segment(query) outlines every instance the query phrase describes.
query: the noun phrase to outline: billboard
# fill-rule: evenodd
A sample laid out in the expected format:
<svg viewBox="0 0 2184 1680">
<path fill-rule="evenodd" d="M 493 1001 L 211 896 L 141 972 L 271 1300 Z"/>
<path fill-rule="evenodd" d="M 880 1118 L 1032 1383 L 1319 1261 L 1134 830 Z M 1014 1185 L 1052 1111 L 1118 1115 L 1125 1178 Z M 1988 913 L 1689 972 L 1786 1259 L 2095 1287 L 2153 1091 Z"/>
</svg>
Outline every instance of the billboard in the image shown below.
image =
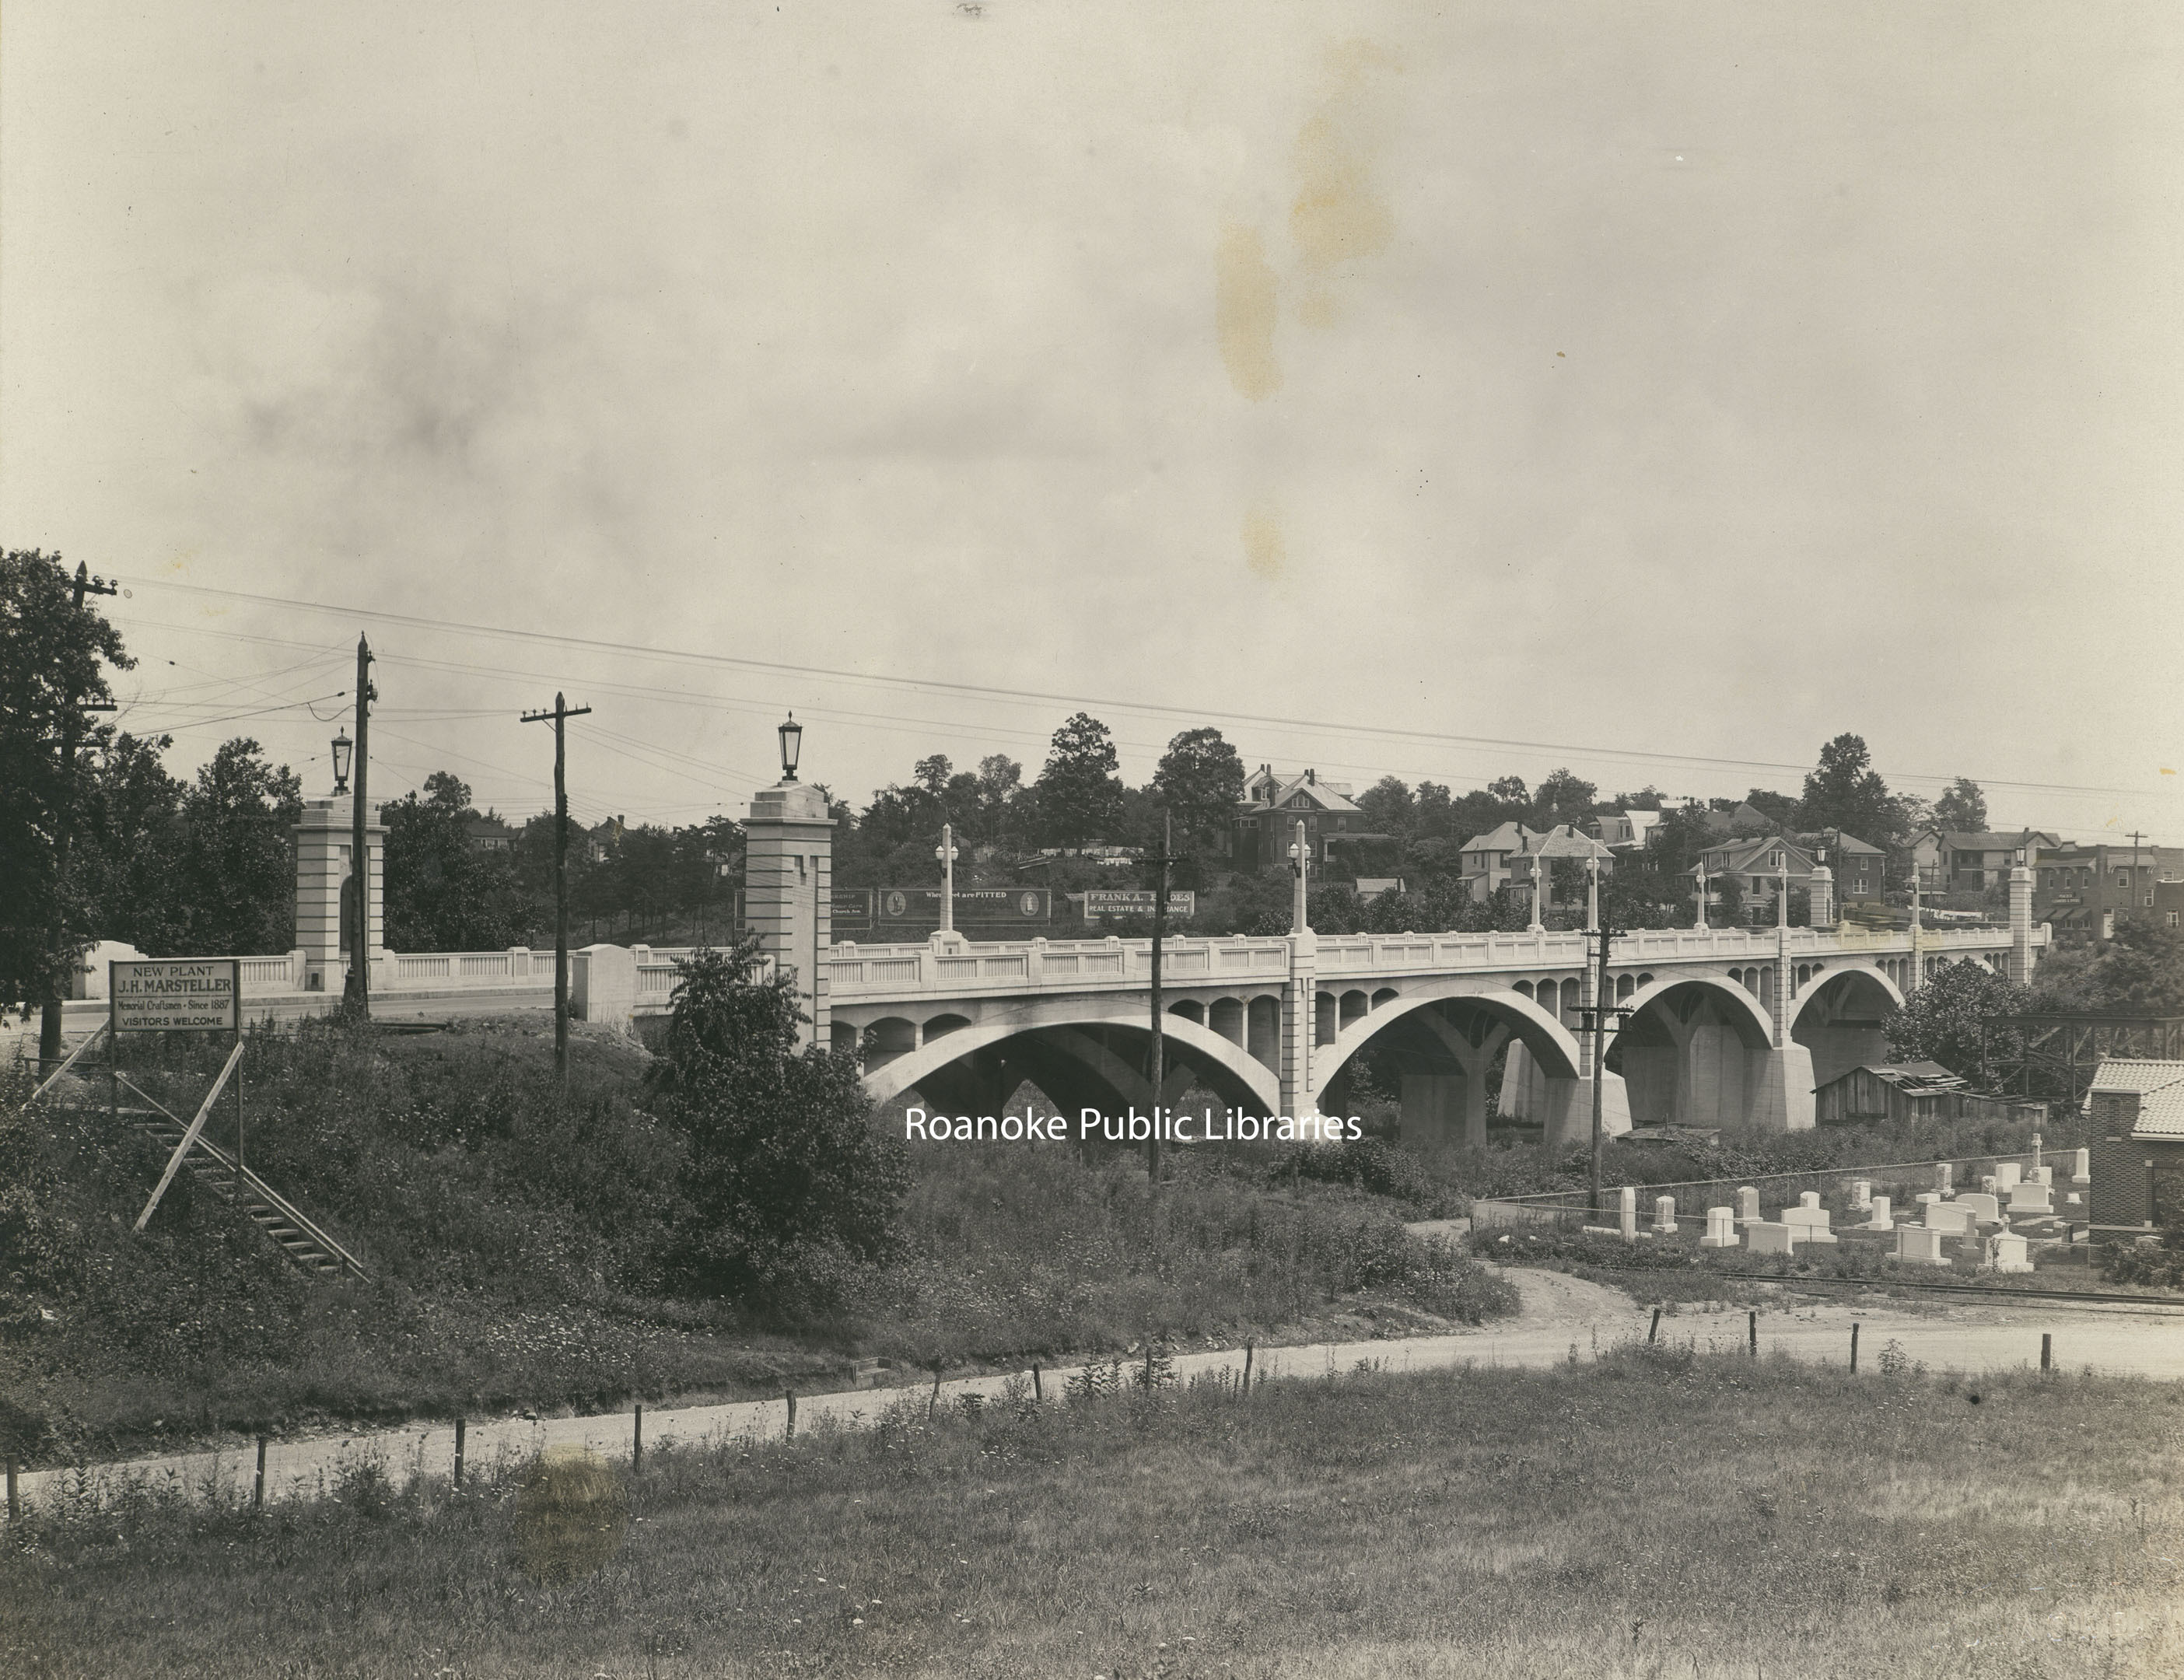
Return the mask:
<svg viewBox="0 0 2184 1680">
<path fill-rule="evenodd" d="M 240 959 L 179 959 L 109 962 L 109 1022 L 114 1033 L 177 1031 L 238 1032 L 240 1025 Z"/>
<path fill-rule="evenodd" d="M 953 894 L 954 921 L 958 927 L 1044 924 L 1050 920 L 1050 891 L 1046 887 L 1006 887 L 956 889 Z M 884 921 L 939 925 L 943 890 L 937 887 L 871 888 L 876 919 Z"/>
<path fill-rule="evenodd" d="M 1084 895 L 1084 914 L 1087 919 L 1108 916 L 1139 916 L 1152 919 L 1156 910 L 1156 893 L 1150 889 L 1088 890 Z M 1187 920 L 1195 915 L 1195 890 L 1178 888 L 1167 893 L 1169 918 Z"/>
</svg>

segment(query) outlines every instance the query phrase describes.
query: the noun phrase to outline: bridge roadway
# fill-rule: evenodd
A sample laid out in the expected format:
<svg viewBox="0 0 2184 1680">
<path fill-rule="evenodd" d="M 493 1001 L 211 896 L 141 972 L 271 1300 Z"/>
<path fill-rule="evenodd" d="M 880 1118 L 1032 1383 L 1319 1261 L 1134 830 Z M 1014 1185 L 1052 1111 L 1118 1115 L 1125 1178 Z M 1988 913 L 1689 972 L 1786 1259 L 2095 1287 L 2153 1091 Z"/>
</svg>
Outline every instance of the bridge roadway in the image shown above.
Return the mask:
<svg viewBox="0 0 2184 1680">
<path fill-rule="evenodd" d="M 1162 950 L 1167 1075 L 1156 1100 L 1173 1107 L 1194 1085 L 1242 1111 L 1265 1115 L 1348 1113 L 1351 1070 L 1369 1049 L 1379 1076 L 1400 1086 L 1405 1139 L 1428 1148 L 1485 1143 L 1490 1069 L 1504 1057 L 1500 1107 L 1505 1116 L 1542 1124 L 1546 1148 L 1557 1150 L 1591 1131 L 1591 1042 L 1579 1030 L 1594 981 L 1582 932 L 1320 936 L 1308 932 L 1276 937 L 1169 939 Z M 1602 1101 L 1610 1131 L 1662 1122 L 1810 1126 L 1815 1086 L 1858 1064 L 1887 1059 L 1881 1020 L 1913 979 L 1914 936 L 1848 927 L 1639 931 L 1617 937 L 1609 967 L 1616 1005 L 1630 1012 L 1607 1039 Z M 827 947 L 820 1015 L 833 1043 L 863 1050 L 866 1088 L 882 1100 L 912 1093 L 937 1111 L 998 1115 L 1027 1079 L 1066 1111 L 1149 1110 L 1156 1099 L 1145 1076 L 1151 953 L 1149 940 L 972 943 L 944 933 L 922 944 Z M 2027 974 L 2049 931 L 2020 925 L 1922 932 L 1915 960 L 1928 976 L 1952 961 L 1982 961 L 1999 972 Z M 681 952 L 638 953 L 634 1014 L 664 1010 Z"/>
</svg>

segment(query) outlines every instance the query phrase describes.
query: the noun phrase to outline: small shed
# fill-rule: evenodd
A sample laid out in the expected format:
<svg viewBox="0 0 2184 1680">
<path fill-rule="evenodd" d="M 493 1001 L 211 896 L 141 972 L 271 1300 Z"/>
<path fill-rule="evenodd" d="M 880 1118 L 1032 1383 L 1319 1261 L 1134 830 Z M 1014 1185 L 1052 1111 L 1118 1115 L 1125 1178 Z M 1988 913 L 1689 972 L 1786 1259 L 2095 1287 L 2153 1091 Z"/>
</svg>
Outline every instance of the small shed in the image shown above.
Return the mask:
<svg viewBox="0 0 2184 1680">
<path fill-rule="evenodd" d="M 2094 1232 L 2148 1232 L 2184 1214 L 2184 1062 L 2109 1059 L 2100 1063 L 2087 1098 L 2092 1123 L 2090 1223 Z"/>
<path fill-rule="evenodd" d="M 1815 1088 L 1815 1116 L 1819 1124 L 1855 1124 L 1958 1118 L 1969 1087 L 1961 1076 L 1930 1060 L 1895 1065 L 1865 1065 L 1856 1067 Z"/>
</svg>

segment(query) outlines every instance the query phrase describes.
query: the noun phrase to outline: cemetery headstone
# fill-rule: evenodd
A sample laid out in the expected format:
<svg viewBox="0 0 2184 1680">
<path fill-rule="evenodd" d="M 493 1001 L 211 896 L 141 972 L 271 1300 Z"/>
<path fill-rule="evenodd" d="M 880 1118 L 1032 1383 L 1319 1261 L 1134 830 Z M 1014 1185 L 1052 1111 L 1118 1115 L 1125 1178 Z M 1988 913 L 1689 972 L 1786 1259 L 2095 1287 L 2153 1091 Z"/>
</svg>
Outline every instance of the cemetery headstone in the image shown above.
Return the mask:
<svg viewBox="0 0 2184 1680">
<path fill-rule="evenodd" d="M 2007 1190 L 2012 1188 L 2023 1181 L 2023 1171 L 2020 1163 L 2005 1161 L 1997 1164 L 1994 1188 L 1998 1190 Z"/>
<path fill-rule="evenodd" d="M 2090 1182 L 2090 1149 L 2079 1149 L 2075 1153 L 2072 1168 L 2071 1182 L 2082 1185 Z"/>
<path fill-rule="evenodd" d="M 1942 1239 L 1947 1233 L 1942 1230 L 1906 1224 L 1897 1228 L 1897 1240 L 1895 1257 L 1898 1261 L 1913 1265 L 1946 1266 L 1950 1263 L 1942 1251 Z"/>
<path fill-rule="evenodd" d="M 1858 1179 L 1852 1181 L 1851 1192 L 1852 1210 L 1864 1210 L 1871 1205 L 1873 1201 L 1871 1181 Z"/>
<path fill-rule="evenodd" d="M 1887 1195 L 1871 1198 L 1869 1209 L 1870 1216 L 1862 1228 L 1886 1231 L 1894 1229 L 1892 1211 L 1891 1199 Z"/>
<path fill-rule="evenodd" d="M 1707 1231 L 1701 1239 L 1700 1247 L 1707 1249 L 1736 1248 L 1741 1243 L 1735 1226 L 1735 1210 L 1725 1205 L 1707 1209 Z"/>
<path fill-rule="evenodd" d="M 1936 1164 L 1936 1189 L 1944 1199 L 1953 1193 L 1953 1164 L 1946 1161 Z"/>
<path fill-rule="evenodd" d="M 1775 1221 L 1755 1221 L 1746 1228 L 1747 1245 L 1754 1253 L 1793 1254 L 1795 1242 L 1799 1233 L 1788 1225 Z"/>
<path fill-rule="evenodd" d="M 1736 1191 L 1737 1202 L 1736 1221 L 1739 1226 L 1747 1226 L 1760 1220 L 1759 1193 L 1756 1187 L 1741 1187 Z"/>
<path fill-rule="evenodd" d="M 1656 1210 L 1654 1229 L 1658 1233 L 1672 1234 L 1677 1230 L 1677 1206 L 1675 1198 L 1668 1194 L 1656 1198 Z"/>
<path fill-rule="evenodd" d="M 1958 1197 L 1956 1204 L 1970 1209 L 1973 1215 L 1980 1223 L 1994 1223 L 2001 1219 L 2000 1204 L 1997 1198 L 1991 1193 L 1972 1193 Z"/>
</svg>

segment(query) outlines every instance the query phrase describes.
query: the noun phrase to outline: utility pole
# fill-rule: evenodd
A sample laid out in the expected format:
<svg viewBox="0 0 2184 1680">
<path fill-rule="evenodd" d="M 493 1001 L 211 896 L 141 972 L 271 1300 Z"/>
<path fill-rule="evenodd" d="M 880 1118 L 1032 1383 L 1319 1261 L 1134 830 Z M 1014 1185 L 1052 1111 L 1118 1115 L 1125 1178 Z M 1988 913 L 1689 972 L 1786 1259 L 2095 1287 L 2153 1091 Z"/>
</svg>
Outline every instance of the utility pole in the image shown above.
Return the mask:
<svg viewBox="0 0 2184 1680">
<path fill-rule="evenodd" d="M 81 703 L 72 688 L 67 704 L 60 746 L 62 800 L 55 841 L 55 886 L 57 897 L 49 948 L 56 959 L 41 1010 L 39 1077 L 44 1079 L 60 1061 L 63 1033 L 64 998 L 58 958 L 68 943 L 64 898 L 68 879 L 75 804 L 75 765 L 83 711 L 114 711 L 113 703 Z M 80 618 L 86 594 L 110 596 L 119 593 L 119 586 L 89 575 L 86 565 L 80 561 L 73 581 L 73 608 Z"/>
<path fill-rule="evenodd" d="M 365 636 L 359 635 L 355 687 L 357 725 L 353 765 L 352 876 L 357 886 L 357 912 L 344 1002 L 358 1021 L 370 1021 L 369 923 L 370 893 L 367 790 L 369 708 L 376 695 L 368 673 L 373 659 Z"/>
<path fill-rule="evenodd" d="M 1163 811 L 1163 844 L 1159 856 L 1150 961 L 1150 1045 L 1149 1057 L 1149 1077 L 1152 1090 L 1153 1126 L 1146 1145 L 1149 1181 L 1156 1193 L 1161 1174 L 1160 1107 L 1165 1074 L 1164 1063 L 1162 962 L 1170 867 L 1172 861 L 1172 817 Z"/>
<path fill-rule="evenodd" d="M 591 707 L 567 708 L 563 693 L 557 692 L 554 709 L 523 714 L 521 722 L 551 721 L 554 734 L 555 849 L 555 955 L 554 978 L 555 1061 L 557 1082 L 561 1094 L 566 1099 L 567 1087 L 568 1033 L 568 915 L 566 868 L 569 825 L 566 786 L 565 725 L 567 718 L 590 714 Z"/>
<path fill-rule="evenodd" d="M 1604 1099 L 1606 1024 L 1611 1014 L 1620 1015 L 1609 1001 L 1613 993 L 1609 968 L 1612 935 L 1610 928 L 1611 913 L 1604 908 L 1598 917 L 1595 1002 L 1591 1013 L 1591 1143 L 1589 1171 L 1589 1204 L 1596 1217 L 1602 1210 L 1602 1179 L 1604 1163 Z"/>
</svg>

